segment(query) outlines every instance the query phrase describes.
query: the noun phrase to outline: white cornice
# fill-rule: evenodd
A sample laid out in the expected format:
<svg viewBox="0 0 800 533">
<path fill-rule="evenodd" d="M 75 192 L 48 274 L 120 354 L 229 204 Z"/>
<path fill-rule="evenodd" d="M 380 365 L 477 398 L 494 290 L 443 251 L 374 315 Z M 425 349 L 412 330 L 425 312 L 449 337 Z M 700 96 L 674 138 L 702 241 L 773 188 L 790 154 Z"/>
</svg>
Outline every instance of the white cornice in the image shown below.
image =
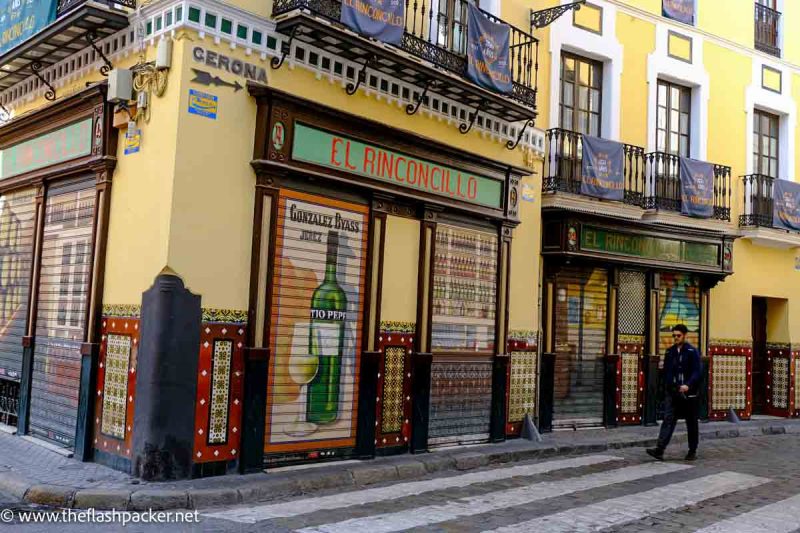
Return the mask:
<svg viewBox="0 0 800 533">
<path fill-rule="evenodd" d="M 194 30 L 202 39 L 209 38 L 216 44 L 226 43 L 231 49 L 242 48 L 248 56 L 256 52 L 264 62 L 279 54 L 288 36 L 275 32 L 275 23 L 270 19 L 217 0 L 156 0 L 142 7 L 131 16 L 131 26 L 105 39 L 99 43 L 107 52 L 112 61 L 138 51 L 145 45 L 151 45 L 159 39 L 172 37 L 181 29 Z M 345 60 L 299 40 L 294 40 L 284 68 L 303 68 L 314 73 L 318 80 L 326 79 L 331 84 L 338 84 L 343 88 L 354 79 L 346 74 L 358 72 L 362 64 Z M 366 81 L 359 89 L 367 95 L 403 110 L 422 89 L 380 71 L 369 70 Z M 94 57 L 92 48 L 88 48 L 44 70 L 42 74 L 58 89 L 97 70 L 101 61 Z M 472 108 L 437 94 L 429 94 L 427 103 L 420 107 L 420 113 L 458 128 L 462 121 L 460 117 L 470 115 Z M 515 141 L 524 122 L 510 123 L 482 113 L 472 129 L 485 139 L 504 144 L 509 140 Z M 31 77 L 0 93 L 0 103 L 10 109 L 41 96 L 44 90 L 35 77 Z M 519 146 L 540 155 L 544 152 L 544 131 L 539 128 L 527 128 Z M 231 30 L 227 33 L 222 30 L 223 20 L 231 22 Z M 200 11 L 197 20 L 190 20 L 190 12 Z M 239 36 L 239 27 L 244 29 L 244 37 Z M 80 56 L 82 61 L 74 61 Z"/>
<path fill-rule="evenodd" d="M 740 237 L 751 241 L 756 245 L 772 248 L 785 249 L 791 249 L 800 247 L 800 233 L 770 228 L 755 227 L 755 228 L 740 229 L 739 233 Z"/>
</svg>

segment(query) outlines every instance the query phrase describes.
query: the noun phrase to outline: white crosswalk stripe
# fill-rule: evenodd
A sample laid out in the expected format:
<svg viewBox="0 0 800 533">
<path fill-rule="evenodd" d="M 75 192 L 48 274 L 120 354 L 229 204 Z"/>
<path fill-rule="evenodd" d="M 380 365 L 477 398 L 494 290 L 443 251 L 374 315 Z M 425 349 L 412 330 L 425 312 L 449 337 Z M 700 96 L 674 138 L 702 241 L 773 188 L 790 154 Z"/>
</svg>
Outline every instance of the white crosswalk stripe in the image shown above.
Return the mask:
<svg viewBox="0 0 800 533">
<path fill-rule="evenodd" d="M 750 512 L 721 521 L 696 531 L 695 533 L 790 533 L 800 528 L 800 494 L 785 500 L 761 507 Z"/>
<path fill-rule="evenodd" d="M 413 482 L 401 483 L 390 486 L 342 493 L 328 496 L 301 499 L 283 503 L 262 505 L 203 514 L 203 516 L 244 523 L 255 523 L 264 520 L 297 516 L 323 510 L 335 509 L 389 500 L 441 490 L 464 487 L 480 483 L 485 483 L 507 479 L 514 477 L 532 476 L 565 469 L 583 467 L 622 460 L 623 458 L 605 455 L 592 455 L 574 458 L 501 468 L 460 475 Z"/>
<path fill-rule="evenodd" d="M 592 532 L 629 523 L 655 514 L 693 505 L 705 500 L 754 487 L 771 481 L 765 478 L 731 472 L 723 472 L 691 480 L 670 485 L 622 497 L 616 498 L 523 522 L 484 533 L 527 533 L 533 531 L 545 533 L 573 533 Z M 721 531 L 729 532 L 733 530 L 726 529 Z M 749 533 L 753 530 L 741 530 Z"/>
<path fill-rule="evenodd" d="M 382 514 L 316 526 L 299 530 L 303 533 L 321 532 L 326 533 L 387 533 L 434 524 L 468 516 L 472 516 L 510 507 L 523 505 L 576 492 L 657 476 L 689 469 L 689 465 L 670 463 L 648 463 L 556 481 L 537 483 L 525 486 L 472 497 L 463 498 L 440 505 L 426 506 L 399 512 Z"/>
</svg>

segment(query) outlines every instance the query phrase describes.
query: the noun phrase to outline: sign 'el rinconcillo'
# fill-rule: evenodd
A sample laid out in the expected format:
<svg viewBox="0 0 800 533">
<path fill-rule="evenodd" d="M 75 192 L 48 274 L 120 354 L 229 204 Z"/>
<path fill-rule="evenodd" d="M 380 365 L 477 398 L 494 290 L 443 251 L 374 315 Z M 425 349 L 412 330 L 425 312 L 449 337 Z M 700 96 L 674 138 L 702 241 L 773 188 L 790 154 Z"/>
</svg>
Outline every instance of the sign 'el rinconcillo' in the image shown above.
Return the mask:
<svg viewBox="0 0 800 533">
<path fill-rule="evenodd" d="M 58 0 L 0 0 L 0 55 L 21 44 L 50 24 L 55 21 L 57 9 Z"/>
</svg>

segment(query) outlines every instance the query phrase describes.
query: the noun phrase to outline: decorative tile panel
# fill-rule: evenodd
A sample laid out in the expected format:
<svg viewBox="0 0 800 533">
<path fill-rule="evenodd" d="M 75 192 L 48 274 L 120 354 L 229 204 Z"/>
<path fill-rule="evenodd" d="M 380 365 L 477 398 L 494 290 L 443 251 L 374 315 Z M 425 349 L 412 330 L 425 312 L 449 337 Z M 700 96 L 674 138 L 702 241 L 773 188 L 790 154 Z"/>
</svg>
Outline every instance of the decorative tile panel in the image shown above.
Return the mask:
<svg viewBox="0 0 800 533">
<path fill-rule="evenodd" d="M 141 313 L 141 306 L 137 304 L 103 304 L 102 309 L 102 315 L 105 317 L 139 318 Z"/>
<path fill-rule="evenodd" d="M 393 433 L 402 431 L 404 416 L 404 377 L 406 348 L 402 346 L 387 346 L 384 351 L 384 363 L 382 401 L 383 405 L 382 416 L 382 433 Z"/>
<path fill-rule="evenodd" d="M 201 326 L 195 411 L 195 436 L 192 461 L 196 463 L 231 461 L 237 459 L 240 453 L 240 438 L 242 413 L 244 368 L 243 353 L 243 345 L 246 338 L 246 325 L 235 323 L 215 323 L 203 322 Z"/>
<path fill-rule="evenodd" d="M 508 422 L 519 422 L 523 420 L 526 414 L 535 415 L 537 388 L 537 352 L 511 352 Z"/>
<path fill-rule="evenodd" d="M 788 358 L 779 358 L 777 357 L 772 359 L 772 393 L 773 407 L 776 409 L 789 409 L 789 386 L 790 362 Z"/>
<path fill-rule="evenodd" d="M 731 406 L 736 410 L 745 410 L 747 406 L 747 358 L 739 355 L 714 355 L 712 361 L 712 382 L 713 386 L 712 401 L 712 411 L 727 411 Z"/>
<path fill-rule="evenodd" d="M 211 400 L 208 439 L 208 444 L 224 444 L 227 439 L 228 417 L 228 403 L 230 392 L 230 382 L 233 345 L 233 340 L 215 340 L 212 363 Z"/>
<path fill-rule="evenodd" d="M 223 309 L 209 308 L 203 308 L 202 311 L 203 322 L 214 323 L 220 323 L 241 325 L 246 324 L 248 317 L 248 312 L 245 310 Z"/>
<path fill-rule="evenodd" d="M 416 325 L 414 322 L 392 321 L 380 321 L 380 331 L 388 333 L 395 333 L 414 334 Z"/>
<path fill-rule="evenodd" d="M 800 410 L 800 388 L 797 383 L 798 379 L 800 379 L 800 357 L 795 353 L 794 366 L 794 381 L 793 379 L 794 387 L 794 407 L 795 411 Z"/>
<path fill-rule="evenodd" d="M 492 382 L 492 362 L 433 362 L 431 370 L 431 388 L 429 434 L 429 444 L 433 445 L 450 442 L 473 441 L 487 440 L 489 438 Z"/>
<path fill-rule="evenodd" d="M 93 448 L 98 451 L 130 459 L 133 430 L 133 422 L 136 399 L 136 378 L 140 323 L 137 317 L 108 316 L 104 314 L 101 325 L 101 340 L 98 360 L 97 377 L 98 390 L 95 396 L 94 413 L 95 411 Z M 134 314 L 139 309 L 132 306 L 124 311 Z M 121 374 L 123 367 L 126 373 L 125 379 Z M 123 312 L 123 308 L 118 308 L 119 313 Z M 124 380 L 124 387 L 119 383 Z"/>
<path fill-rule="evenodd" d="M 639 355 L 625 353 L 621 355 L 621 374 L 622 378 L 621 397 L 621 402 L 620 404 L 622 413 L 639 413 Z"/>
<path fill-rule="evenodd" d="M 105 373 L 104 371 L 101 428 L 103 434 L 124 440 L 126 432 L 126 415 L 127 407 L 129 366 L 132 343 L 131 335 L 108 334 L 106 342 Z"/>
</svg>

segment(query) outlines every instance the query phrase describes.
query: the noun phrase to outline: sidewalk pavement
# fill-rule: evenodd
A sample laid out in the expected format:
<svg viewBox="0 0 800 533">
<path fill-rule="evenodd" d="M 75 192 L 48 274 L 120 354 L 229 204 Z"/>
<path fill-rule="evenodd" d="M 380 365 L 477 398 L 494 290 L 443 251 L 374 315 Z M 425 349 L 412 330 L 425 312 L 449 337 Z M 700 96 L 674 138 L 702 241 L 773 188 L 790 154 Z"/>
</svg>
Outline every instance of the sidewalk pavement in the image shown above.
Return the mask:
<svg viewBox="0 0 800 533">
<path fill-rule="evenodd" d="M 618 428 L 546 433 L 540 443 L 519 439 L 510 440 L 503 443 L 451 448 L 423 454 L 386 457 L 365 461 L 345 461 L 305 468 L 292 468 L 260 473 L 168 482 L 146 482 L 98 464 L 80 462 L 23 439 L 0 432 L 0 490 L 28 503 L 60 507 L 128 510 L 201 509 L 218 506 L 269 501 L 326 489 L 352 489 L 376 483 L 420 478 L 436 472 L 471 470 L 489 465 L 573 454 L 597 453 L 620 448 L 654 446 L 658 428 L 630 426 Z M 741 423 L 713 422 L 700 424 L 702 456 L 702 440 L 789 434 L 800 434 L 800 420 L 776 419 L 749 420 Z M 678 444 L 686 441 L 685 431 L 676 431 L 673 442 Z"/>
</svg>

